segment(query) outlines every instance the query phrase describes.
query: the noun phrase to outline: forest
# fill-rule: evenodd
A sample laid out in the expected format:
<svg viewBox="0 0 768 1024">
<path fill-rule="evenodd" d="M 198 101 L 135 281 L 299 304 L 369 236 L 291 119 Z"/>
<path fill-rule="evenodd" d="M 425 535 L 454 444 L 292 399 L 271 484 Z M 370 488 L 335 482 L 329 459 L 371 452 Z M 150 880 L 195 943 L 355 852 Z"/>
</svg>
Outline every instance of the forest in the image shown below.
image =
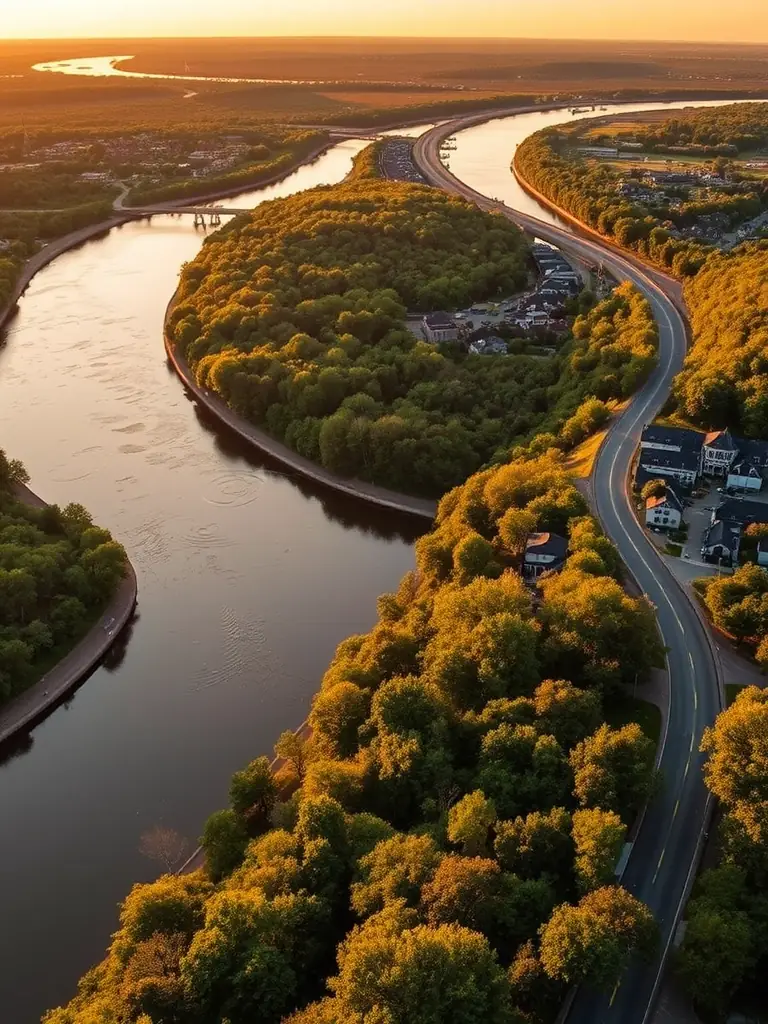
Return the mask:
<svg viewBox="0 0 768 1024">
<path fill-rule="evenodd" d="M 563 455 L 553 449 L 480 472 L 442 498 L 433 532 L 417 543 L 416 570 L 405 575 L 397 591 L 380 597 L 378 622 L 370 632 L 342 642 L 311 705 L 309 738 L 286 732 L 278 741 L 279 771 L 261 756 L 232 777 L 229 808 L 212 814 L 203 831 L 206 870 L 136 886 L 125 901 L 107 958 L 84 978 L 73 1002 L 46 1015 L 46 1024 L 212 1024 L 364 1024 L 435 1024 L 542 1024 L 553 1021 L 567 987 L 579 982 L 611 991 L 631 956 L 653 953 L 657 929 L 648 909 L 615 882 L 614 870 L 631 821 L 655 789 L 654 742 L 637 724 L 609 725 L 627 685 L 664 661 L 653 611 L 645 598 L 630 598 L 620 585 L 620 560 L 563 468 Z M 568 538 L 570 554 L 562 573 L 542 577 L 535 599 L 519 573 L 526 535 L 533 530 L 556 531 Z"/>
<path fill-rule="evenodd" d="M 80 505 L 71 504 L 62 509 L 54 504 L 41 507 L 26 502 L 19 490 L 28 477 L 18 460 L 9 460 L 0 449 L 0 623 L 0 703 L 9 700 L 29 686 L 65 655 L 93 623 L 104 608 L 124 575 L 127 556 L 122 546 L 114 541 L 109 531 L 94 525 L 89 513 Z"/>
<path fill-rule="evenodd" d="M 453 343 L 439 348 L 418 339 L 405 322 L 407 312 L 457 308 L 477 300 L 522 291 L 530 277 L 529 252 L 520 232 L 501 216 L 486 214 L 463 201 L 425 186 L 367 179 L 361 164 L 358 179 L 268 203 L 215 234 L 185 268 L 168 325 L 169 336 L 193 368 L 199 385 L 219 393 L 235 411 L 331 471 L 417 495 L 440 496 L 497 454 L 543 430 L 557 433 L 589 395 L 605 401 L 630 395 L 654 365 L 658 337 L 650 310 L 642 296 L 626 285 L 574 323 L 574 340 L 555 356 L 470 357 Z"/>
<path fill-rule="evenodd" d="M 746 152 L 765 147 L 768 142 L 768 104 L 735 103 L 718 107 L 687 111 L 684 115 L 671 118 L 660 124 L 650 124 L 636 133 L 636 139 L 651 151 L 667 152 L 671 147 L 683 147 L 710 155 Z"/>
<path fill-rule="evenodd" d="M 675 382 L 673 392 L 677 407 L 682 416 L 709 429 L 729 427 L 749 437 L 768 438 L 768 241 L 743 245 L 731 253 L 713 253 L 696 276 L 686 282 L 684 292 L 694 336 L 694 343 Z"/>
<path fill-rule="evenodd" d="M 768 994 L 765 975 L 768 970 L 768 818 L 765 811 L 768 785 L 768 692 L 752 685 L 741 690 L 732 705 L 719 715 L 714 726 L 706 731 L 701 749 L 709 756 L 704 771 L 708 789 L 717 799 L 723 812 L 718 825 L 717 861 L 702 872 L 687 910 L 688 923 L 677 966 L 704 1024 L 720 1024 L 735 1008 L 753 1019 L 764 1013 Z"/>
</svg>

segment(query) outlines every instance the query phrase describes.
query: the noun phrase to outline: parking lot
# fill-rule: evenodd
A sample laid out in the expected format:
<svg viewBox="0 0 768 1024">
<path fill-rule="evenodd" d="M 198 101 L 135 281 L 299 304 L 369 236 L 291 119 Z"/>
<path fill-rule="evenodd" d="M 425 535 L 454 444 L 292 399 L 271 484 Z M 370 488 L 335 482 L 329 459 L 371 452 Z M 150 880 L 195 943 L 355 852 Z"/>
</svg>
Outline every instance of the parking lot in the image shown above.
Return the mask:
<svg viewBox="0 0 768 1024">
<path fill-rule="evenodd" d="M 425 184 L 425 180 L 413 162 L 412 157 L 413 140 L 393 138 L 384 140 L 380 155 L 380 165 L 382 173 L 387 179 Z"/>
</svg>

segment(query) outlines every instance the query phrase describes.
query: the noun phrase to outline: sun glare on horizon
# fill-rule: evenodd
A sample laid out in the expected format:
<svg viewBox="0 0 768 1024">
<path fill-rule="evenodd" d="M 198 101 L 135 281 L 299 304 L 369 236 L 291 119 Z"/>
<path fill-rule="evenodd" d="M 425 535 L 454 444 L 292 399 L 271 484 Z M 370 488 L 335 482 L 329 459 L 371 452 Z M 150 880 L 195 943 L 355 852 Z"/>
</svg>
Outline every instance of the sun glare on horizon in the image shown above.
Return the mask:
<svg viewBox="0 0 768 1024">
<path fill-rule="evenodd" d="M 148 36 L 294 36 L 363 35 L 372 36 L 540 38 L 686 40 L 768 42 L 768 7 L 763 0 L 730 0 L 727 20 L 718 0 L 646 0 L 641 9 L 622 10 L 614 7 L 608 15 L 604 0 L 585 0 L 577 6 L 569 0 L 550 0 L 545 8 L 525 0 L 479 0 L 470 7 L 459 0 L 427 0 L 415 6 L 411 0 L 391 0 L 386 9 L 367 7 L 351 0 L 284 0 L 253 3 L 248 0 L 222 0 L 214 6 L 201 0 L 116 0 L 108 5 L 98 0 L 36 0 L 32 5 L 11 5 L 4 11 L 2 31 L 3 38 L 90 38 Z"/>
</svg>

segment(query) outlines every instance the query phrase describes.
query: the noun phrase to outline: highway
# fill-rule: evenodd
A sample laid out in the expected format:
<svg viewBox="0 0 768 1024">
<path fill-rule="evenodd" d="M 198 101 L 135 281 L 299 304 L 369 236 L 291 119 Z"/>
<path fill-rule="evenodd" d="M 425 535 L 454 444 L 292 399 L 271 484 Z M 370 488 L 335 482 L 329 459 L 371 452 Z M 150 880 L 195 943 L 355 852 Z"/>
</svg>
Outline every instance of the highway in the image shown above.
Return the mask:
<svg viewBox="0 0 768 1024">
<path fill-rule="evenodd" d="M 716 653 L 693 606 L 638 523 L 628 497 L 627 475 L 644 424 L 652 420 L 668 396 L 673 378 L 680 368 L 686 351 L 686 325 L 676 307 L 642 265 L 594 241 L 517 211 L 474 191 L 444 168 L 439 157 L 439 145 L 446 137 L 489 118 L 488 112 L 442 124 L 419 137 L 414 148 L 414 160 L 427 180 L 488 210 L 501 213 L 528 232 L 592 263 L 602 263 L 617 279 L 633 281 L 651 303 L 660 331 L 659 365 L 612 427 L 596 463 L 593 478 L 595 508 L 606 532 L 620 552 L 629 571 L 656 608 L 658 621 L 668 653 L 670 696 L 668 720 L 658 756 L 664 785 L 643 816 L 621 882 L 650 907 L 660 925 L 661 941 L 657 957 L 651 965 L 632 965 L 612 993 L 598 993 L 579 988 L 567 1014 L 568 1024 L 645 1024 L 651 1019 L 665 963 L 701 851 L 710 805 L 701 774 L 702 757 L 698 751 L 703 729 L 713 721 L 721 706 Z"/>
</svg>

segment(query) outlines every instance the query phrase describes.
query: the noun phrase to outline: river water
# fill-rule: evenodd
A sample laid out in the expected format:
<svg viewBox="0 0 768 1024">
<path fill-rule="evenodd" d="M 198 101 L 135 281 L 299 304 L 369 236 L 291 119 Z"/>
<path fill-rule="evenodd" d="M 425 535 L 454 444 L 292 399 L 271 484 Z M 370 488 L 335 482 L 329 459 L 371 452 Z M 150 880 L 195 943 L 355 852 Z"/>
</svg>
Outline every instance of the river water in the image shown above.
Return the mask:
<svg viewBox="0 0 768 1024">
<path fill-rule="evenodd" d="M 52 502 L 82 501 L 126 546 L 140 578 L 139 614 L 135 624 L 105 665 L 29 736 L 9 747 L 0 766 L 0 819 L 7 824 L 0 860 L 3 914 L 0 929 L 0 1019 L 11 1024 L 33 1024 L 44 1009 L 71 998 L 78 977 L 100 957 L 116 924 L 116 905 L 133 882 L 152 879 L 159 871 L 137 851 L 141 833 L 161 822 L 195 841 L 206 815 L 225 803 L 229 775 L 253 757 L 269 751 L 279 731 L 300 723 L 337 642 L 371 626 L 378 594 L 393 587 L 413 563 L 412 546 L 421 524 L 321 492 L 266 462 L 211 424 L 187 396 L 165 361 L 161 335 L 163 315 L 182 263 L 196 255 L 202 236 L 186 218 L 163 217 L 126 225 L 62 257 L 33 280 L 0 353 L 0 437 L 3 448 L 26 463 L 36 491 Z M 475 188 L 521 209 L 551 219 L 517 187 L 508 169 L 513 149 L 533 130 L 571 118 L 560 110 L 494 121 L 459 134 L 450 168 Z M 346 141 L 278 185 L 229 200 L 240 207 L 342 179 L 365 142 Z"/>
</svg>

